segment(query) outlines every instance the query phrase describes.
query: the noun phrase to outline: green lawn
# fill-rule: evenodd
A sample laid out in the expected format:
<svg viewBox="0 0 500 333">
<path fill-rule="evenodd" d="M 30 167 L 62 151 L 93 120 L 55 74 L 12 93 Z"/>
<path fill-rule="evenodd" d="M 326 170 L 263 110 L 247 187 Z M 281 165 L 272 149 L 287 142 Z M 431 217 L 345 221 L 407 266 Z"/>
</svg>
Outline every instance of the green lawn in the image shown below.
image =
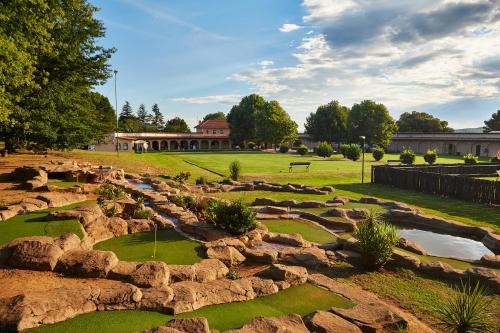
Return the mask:
<svg viewBox="0 0 500 333">
<path fill-rule="evenodd" d="M 65 181 L 51 180 L 50 178 L 47 184 L 47 185 L 51 186 L 55 186 L 61 188 L 65 188 L 63 189 L 69 188 L 80 184 L 82 183 L 71 181 Z"/>
<path fill-rule="evenodd" d="M 53 220 L 47 219 L 47 216 L 50 211 L 56 211 L 72 209 L 83 204 L 89 203 L 93 201 L 82 202 L 62 207 L 43 210 L 22 215 L 18 215 L 6 221 L 0 223 L 0 244 L 3 244 L 20 237 L 31 236 L 48 236 L 57 237 L 66 233 L 73 233 L 77 235 L 81 238 L 83 237 L 82 227 L 78 220 L 74 219 L 62 220 Z"/>
<path fill-rule="evenodd" d="M 94 249 L 112 251 L 118 256 L 120 260 L 141 262 L 145 261 L 154 260 L 163 261 L 168 264 L 193 264 L 199 262 L 203 257 L 203 252 L 199 243 L 189 240 L 185 238 L 174 230 L 160 230 L 157 234 L 157 244 L 156 257 L 153 259 L 154 241 L 154 232 L 146 232 L 131 234 L 124 236 L 110 239 L 99 243 L 94 246 Z"/>
<path fill-rule="evenodd" d="M 316 310 L 327 310 L 333 307 L 348 308 L 354 305 L 350 301 L 324 289 L 309 284 L 305 284 L 282 291 L 276 294 L 262 297 L 249 301 L 210 306 L 188 313 L 176 316 L 167 315 L 154 312 L 136 311 L 96 312 L 82 315 L 64 322 L 31 330 L 29 332 L 66 333 L 76 332 L 83 333 L 87 332 L 94 333 L 135 332 L 162 325 L 173 318 L 204 317 L 208 319 L 211 329 L 217 329 L 223 331 L 240 327 L 257 316 L 279 316 L 294 313 L 304 316 Z"/>
<path fill-rule="evenodd" d="M 331 243 L 336 241 L 336 237 L 322 228 L 310 222 L 302 220 L 294 220 L 285 219 L 281 220 L 260 220 L 260 222 L 266 225 L 271 232 L 284 233 L 288 234 L 295 233 L 301 234 L 305 240 L 312 242 L 323 244 L 324 243 Z"/>
</svg>

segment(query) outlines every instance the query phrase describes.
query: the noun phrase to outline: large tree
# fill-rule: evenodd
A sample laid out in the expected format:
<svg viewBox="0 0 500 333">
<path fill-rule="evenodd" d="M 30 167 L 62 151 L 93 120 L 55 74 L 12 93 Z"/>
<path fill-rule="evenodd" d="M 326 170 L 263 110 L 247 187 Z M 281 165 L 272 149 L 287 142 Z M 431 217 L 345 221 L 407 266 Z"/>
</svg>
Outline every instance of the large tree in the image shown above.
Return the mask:
<svg viewBox="0 0 500 333">
<path fill-rule="evenodd" d="M 319 106 L 316 112 L 309 115 L 306 119 L 305 128 L 307 133 L 316 141 L 339 142 L 343 142 L 347 141 L 347 123 L 349 108 L 341 105 L 338 101 L 333 101 L 327 104 Z"/>
<path fill-rule="evenodd" d="M 454 130 L 448 126 L 448 122 L 435 117 L 429 114 L 424 112 L 419 112 L 414 111 L 410 112 L 406 112 L 402 114 L 397 122 L 399 132 L 417 132 L 421 133 L 444 132 L 453 132 Z"/>
<path fill-rule="evenodd" d="M 263 97 L 256 94 L 252 94 L 243 98 L 238 105 L 233 106 L 227 116 L 231 132 L 230 131 L 231 140 L 235 143 L 241 145 L 245 145 L 246 142 L 252 140 L 252 141 L 256 140 L 256 120 L 258 113 L 262 111 L 266 103 Z"/>
<path fill-rule="evenodd" d="M 140 105 L 137 112 L 137 117 L 142 123 L 146 124 L 148 120 L 148 113 L 144 104 L 140 104 Z"/>
<path fill-rule="evenodd" d="M 224 113 L 222 112 L 218 112 L 214 113 L 210 113 L 204 116 L 203 121 L 210 120 L 226 120 L 226 117 Z"/>
<path fill-rule="evenodd" d="M 262 110 L 257 115 L 257 127 L 256 132 L 258 141 L 265 143 L 273 144 L 276 149 L 281 143 L 289 143 L 297 139 L 297 124 L 292 120 L 288 114 L 280 105 L 277 101 L 269 101 L 271 102 L 266 102 Z"/>
<path fill-rule="evenodd" d="M 135 115 L 133 111 L 132 107 L 128 101 L 126 101 L 122 108 L 119 117 L 119 131 L 124 132 L 130 133 L 134 133 L 143 131 L 143 123 Z"/>
<path fill-rule="evenodd" d="M 365 136 L 367 144 L 375 144 L 384 146 L 389 144 L 392 138 L 393 133 L 397 131 L 397 126 L 394 120 L 390 115 L 386 107 L 383 105 L 370 100 L 365 100 L 358 104 L 354 104 L 352 107 L 348 117 L 348 130 L 352 142 L 360 142 L 360 136 Z"/>
<path fill-rule="evenodd" d="M 105 134 L 117 131 L 116 130 L 116 115 L 114 110 L 110 103 L 108 98 L 97 92 L 91 92 L 90 94 L 91 100 L 96 112 L 97 127 L 99 134 Z"/>
<path fill-rule="evenodd" d="M 164 130 L 165 132 L 184 133 L 189 133 L 191 132 L 189 127 L 183 118 L 176 117 L 167 121 L 165 125 Z"/>
<path fill-rule="evenodd" d="M 163 129 L 164 125 L 165 125 L 163 116 L 161 112 L 160 111 L 158 104 L 154 104 L 152 107 L 152 119 L 151 124 L 155 127 L 156 131 L 159 131 Z"/>
<path fill-rule="evenodd" d="M 107 63 L 114 50 L 101 47 L 95 42 L 104 36 L 104 25 L 93 17 L 97 8 L 83 0 L 68 1 L 62 0 L 20 0 L 18 1 L 2 1 L 0 8 L 0 55 L 2 59 L 0 66 L 0 112 L 1 134 L 5 139 L 8 150 L 23 146 L 33 146 L 58 149 L 70 149 L 90 143 L 99 133 L 95 130 L 98 125 L 98 119 L 91 95 L 91 87 L 104 82 L 110 75 L 110 69 Z M 13 111 L 5 121 L 5 108 Z"/>
<path fill-rule="evenodd" d="M 499 131 L 500 131 L 500 111 L 499 109 L 496 113 L 492 114 L 491 118 L 489 120 L 485 121 L 484 122 L 485 126 L 484 127 L 484 132 Z"/>
</svg>

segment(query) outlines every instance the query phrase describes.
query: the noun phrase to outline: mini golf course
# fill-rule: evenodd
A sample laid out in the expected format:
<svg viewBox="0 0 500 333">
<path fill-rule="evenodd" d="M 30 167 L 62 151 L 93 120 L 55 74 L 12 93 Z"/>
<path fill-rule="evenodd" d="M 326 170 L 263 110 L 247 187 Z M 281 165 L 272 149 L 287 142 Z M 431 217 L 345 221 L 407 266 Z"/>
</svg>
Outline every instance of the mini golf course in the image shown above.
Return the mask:
<svg viewBox="0 0 500 333">
<path fill-rule="evenodd" d="M 322 244 L 335 242 L 336 238 L 335 236 L 327 231 L 311 222 L 303 220 L 297 219 L 280 219 L 274 220 L 260 220 L 260 222 L 267 226 L 270 232 L 284 233 L 288 234 L 295 233 L 301 234 L 304 239 L 308 241 Z"/>
</svg>

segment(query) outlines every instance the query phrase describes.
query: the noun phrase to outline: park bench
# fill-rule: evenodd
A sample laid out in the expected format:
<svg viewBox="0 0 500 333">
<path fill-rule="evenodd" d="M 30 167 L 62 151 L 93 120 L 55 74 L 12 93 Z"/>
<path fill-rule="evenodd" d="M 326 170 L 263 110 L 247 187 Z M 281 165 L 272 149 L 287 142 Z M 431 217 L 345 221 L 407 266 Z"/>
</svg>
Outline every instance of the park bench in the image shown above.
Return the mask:
<svg viewBox="0 0 500 333">
<path fill-rule="evenodd" d="M 388 160 L 387 163 L 389 165 L 398 165 L 403 163 L 403 161 L 399 159 L 397 160 Z"/>
<path fill-rule="evenodd" d="M 301 166 L 305 166 L 307 172 L 309 171 L 309 167 L 311 163 L 312 162 L 290 162 L 289 167 L 289 172 L 292 172 L 293 168 L 294 167 Z"/>
</svg>

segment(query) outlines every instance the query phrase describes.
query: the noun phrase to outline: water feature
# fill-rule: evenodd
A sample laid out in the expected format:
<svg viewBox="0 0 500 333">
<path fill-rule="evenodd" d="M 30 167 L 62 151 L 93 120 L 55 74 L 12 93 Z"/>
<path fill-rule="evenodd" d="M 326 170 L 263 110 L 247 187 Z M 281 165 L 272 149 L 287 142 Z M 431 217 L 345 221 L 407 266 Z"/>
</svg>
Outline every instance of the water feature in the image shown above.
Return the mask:
<svg viewBox="0 0 500 333">
<path fill-rule="evenodd" d="M 147 190 L 154 190 L 153 186 L 152 185 L 147 183 L 143 183 L 131 182 L 131 184 L 140 189 Z"/>
<path fill-rule="evenodd" d="M 471 260 L 479 260 L 484 254 L 492 255 L 493 253 L 481 242 L 466 238 L 443 234 L 416 229 L 399 229 L 398 234 L 399 236 L 419 244 L 427 251 L 429 255 L 443 257 Z"/>
</svg>

